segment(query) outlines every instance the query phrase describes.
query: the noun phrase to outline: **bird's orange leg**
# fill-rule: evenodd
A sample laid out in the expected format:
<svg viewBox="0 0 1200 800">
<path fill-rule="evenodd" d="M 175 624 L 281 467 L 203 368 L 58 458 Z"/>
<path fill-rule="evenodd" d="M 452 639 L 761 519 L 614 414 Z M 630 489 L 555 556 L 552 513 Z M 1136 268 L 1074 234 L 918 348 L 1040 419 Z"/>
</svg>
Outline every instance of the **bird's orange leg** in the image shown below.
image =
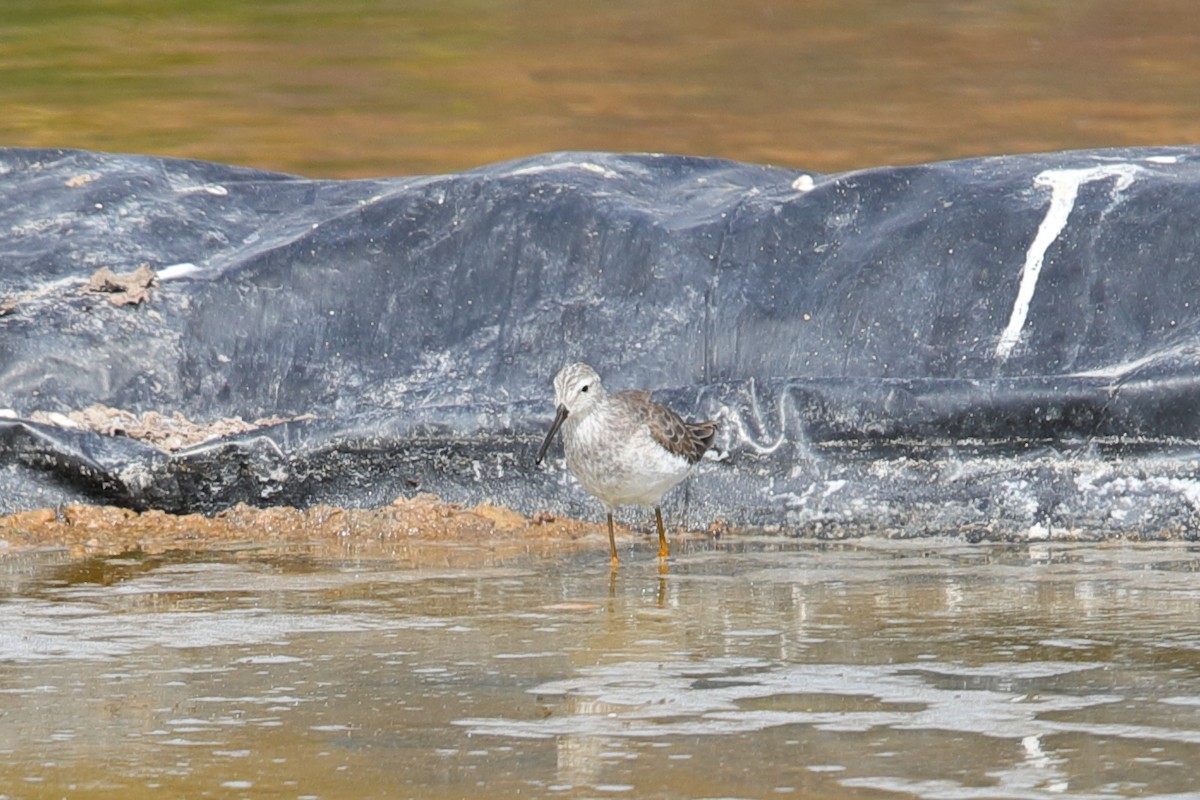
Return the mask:
<svg viewBox="0 0 1200 800">
<path fill-rule="evenodd" d="M 619 559 L 615 542 L 614 524 L 613 515 L 610 510 L 607 515 L 608 530 L 610 545 L 611 564 L 614 571 L 619 565 Z"/>
<path fill-rule="evenodd" d="M 670 554 L 669 547 L 665 534 L 660 507 L 656 506 L 655 509 L 657 528 L 659 540 L 659 557 L 663 559 L 668 558 Z"/>
</svg>

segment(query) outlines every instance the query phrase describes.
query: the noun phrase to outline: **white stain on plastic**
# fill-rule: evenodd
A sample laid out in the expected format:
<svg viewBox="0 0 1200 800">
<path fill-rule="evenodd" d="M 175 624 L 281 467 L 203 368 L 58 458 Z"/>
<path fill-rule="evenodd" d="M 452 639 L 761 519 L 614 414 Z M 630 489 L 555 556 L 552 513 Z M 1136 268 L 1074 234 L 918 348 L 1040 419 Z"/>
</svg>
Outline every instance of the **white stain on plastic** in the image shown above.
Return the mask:
<svg viewBox="0 0 1200 800">
<path fill-rule="evenodd" d="M 166 281 L 173 280 L 190 276 L 201 271 L 197 265 L 189 262 L 184 262 L 166 266 L 157 271 L 155 275 L 155 281 Z"/>
<path fill-rule="evenodd" d="M 209 183 L 205 184 L 195 184 L 173 185 L 174 191 L 180 194 L 195 194 L 199 193 L 222 197 L 229 195 L 229 190 L 225 186 L 218 184 Z"/>
<path fill-rule="evenodd" d="M 602 165 L 589 162 L 578 161 L 580 162 L 569 162 L 553 163 L 542 165 L 534 165 L 511 170 L 508 174 L 512 176 L 532 175 L 573 170 L 579 170 L 593 173 L 607 179 L 614 179 L 622 177 L 620 173 Z"/>
<path fill-rule="evenodd" d="M 1131 185 L 1135 177 L 1143 169 L 1136 165 L 1123 163 L 1079 169 L 1058 169 L 1042 171 L 1034 179 L 1034 185 L 1051 189 L 1050 203 L 1032 244 L 1026 254 L 1017 295 L 1008 324 L 1002 332 L 995 351 L 998 359 L 1005 361 L 1020 340 L 1048 249 L 1064 230 L 1077 198 L 1080 185 L 1115 177 L 1114 198 Z"/>
<path fill-rule="evenodd" d="M 800 193 L 806 193 L 815 189 L 815 181 L 812 175 L 804 174 L 796 178 L 791 185 L 792 189 Z"/>
</svg>

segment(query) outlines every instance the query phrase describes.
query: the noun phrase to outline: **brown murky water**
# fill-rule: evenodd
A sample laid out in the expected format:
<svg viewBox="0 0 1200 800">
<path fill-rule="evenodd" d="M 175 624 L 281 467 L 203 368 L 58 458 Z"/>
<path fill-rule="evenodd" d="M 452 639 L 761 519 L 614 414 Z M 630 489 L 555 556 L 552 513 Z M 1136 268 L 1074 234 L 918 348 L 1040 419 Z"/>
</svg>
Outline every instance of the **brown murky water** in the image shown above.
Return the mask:
<svg viewBox="0 0 1200 800">
<path fill-rule="evenodd" d="M 619 575 L 610 577 L 603 545 L 551 559 L 524 557 L 473 569 L 400 568 L 386 559 L 331 558 L 294 549 L 83 559 L 29 553 L 0 561 L 0 796 L 12 798 L 257 797 L 331 798 L 448 797 L 853 797 L 1006 798 L 1200 796 L 1194 767 L 1200 760 L 1200 549 L 1160 544 L 1007 546 L 867 541 L 829 546 L 787 540 L 726 537 L 725 542 L 693 541 L 662 575 L 647 544 L 631 553 Z"/>
<path fill-rule="evenodd" d="M 582 149 L 677 152 L 826 171 L 977 155 L 1120 145 L 1200 142 L 1200 18 L 1191 0 L 1069 0 L 1043 3 L 976 0 L 669 0 L 665 2 L 516 0 L 285 0 L 252 4 L 238 0 L 112 0 L 102 3 L 41 0 L 5 3 L 0 43 L 0 142 L 7 145 L 67 146 L 195 157 L 319 176 L 403 175 L 454 170 L 544 151 Z"/>
</svg>

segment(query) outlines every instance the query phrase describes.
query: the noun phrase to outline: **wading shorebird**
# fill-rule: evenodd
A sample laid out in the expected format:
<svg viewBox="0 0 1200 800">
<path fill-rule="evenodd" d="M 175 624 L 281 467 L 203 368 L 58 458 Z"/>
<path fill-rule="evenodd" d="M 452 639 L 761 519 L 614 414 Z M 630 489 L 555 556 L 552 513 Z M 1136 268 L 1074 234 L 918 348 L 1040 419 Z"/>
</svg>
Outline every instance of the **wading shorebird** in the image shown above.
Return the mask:
<svg viewBox="0 0 1200 800">
<path fill-rule="evenodd" d="M 586 363 L 573 363 L 560 370 L 554 380 L 556 417 L 534 461 L 540 465 L 556 433 L 562 429 L 567 466 L 587 491 L 606 506 L 612 564 L 615 568 L 619 561 L 615 543 L 613 513 L 617 506 L 632 504 L 655 508 L 660 559 L 670 556 L 659 504 L 663 494 L 681 482 L 710 447 L 717 429 L 716 421 L 689 423 L 668 408 L 651 400 L 649 391 L 606 392 L 596 371 Z"/>
</svg>

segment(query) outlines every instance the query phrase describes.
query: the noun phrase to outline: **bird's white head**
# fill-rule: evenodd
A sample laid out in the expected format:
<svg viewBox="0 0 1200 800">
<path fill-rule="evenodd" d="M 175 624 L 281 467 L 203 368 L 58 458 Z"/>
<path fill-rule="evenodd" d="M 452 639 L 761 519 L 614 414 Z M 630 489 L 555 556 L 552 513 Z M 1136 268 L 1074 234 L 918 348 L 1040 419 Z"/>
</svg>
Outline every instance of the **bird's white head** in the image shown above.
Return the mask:
<svg viewBox="0 0 1200 800">
<path fill-rule="evenodd" d="M 597 372 L 587 364 L 579 362 L 567 365 L 559 371 L 554 380 L 556 406 L 566 409 L 569 415 L 577 418 L 587 414 L 596 403 L 604 397 L 605 391 Z"/>
<path fill-rule="evenodd" d="M 561 369 L 554 379 L 556 416 L 547 435 L 537 453 L 534 463 L 541 463 L 556 433 L 569 416 L 577 420 L 589 413 L 604 396 L 604 391 L 599 376 L 593 368 L 583 363 L 573 363 Z"/>
</svg>

